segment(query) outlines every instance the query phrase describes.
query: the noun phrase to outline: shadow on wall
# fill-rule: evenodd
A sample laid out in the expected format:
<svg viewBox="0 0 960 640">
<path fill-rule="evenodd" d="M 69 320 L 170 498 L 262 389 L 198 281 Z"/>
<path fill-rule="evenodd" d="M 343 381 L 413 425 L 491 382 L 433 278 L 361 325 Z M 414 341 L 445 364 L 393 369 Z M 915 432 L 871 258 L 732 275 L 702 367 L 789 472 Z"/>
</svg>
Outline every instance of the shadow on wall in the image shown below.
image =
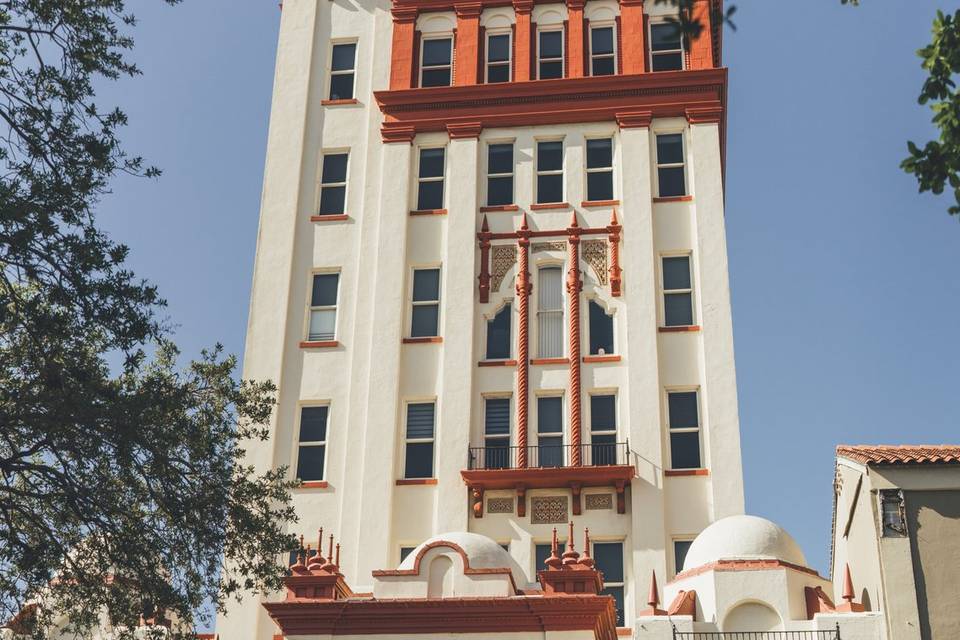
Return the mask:
<svg viewBox="0 0 960 640">
<path fill-rule="evenodd" d="M 929 491 L 905 491 L 905 500 L 921 632 L 923 638 L 960 638 L 960 607 L 957 607 L 956 594 L 957 558 L 960 558 L 960 491 L 952 490 Z"/>
</svg>

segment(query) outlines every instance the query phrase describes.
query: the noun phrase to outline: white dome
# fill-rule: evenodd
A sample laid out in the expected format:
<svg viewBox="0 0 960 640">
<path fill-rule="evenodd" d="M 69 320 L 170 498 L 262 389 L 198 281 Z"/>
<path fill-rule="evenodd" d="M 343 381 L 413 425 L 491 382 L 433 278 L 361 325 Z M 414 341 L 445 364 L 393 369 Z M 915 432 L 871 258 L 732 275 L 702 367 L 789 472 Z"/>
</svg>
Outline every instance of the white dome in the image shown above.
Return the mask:
<svg viewBox="0 0 960 640">
<path fill-rule="evenodd" d="M 466 532 L 449 532 L 432 537 L 422 543 L 409 553 L 397 569 L 404 570 L 411 570 L 415 568 L 416 559 L 424 548 L 431 546 L 439 546 L 445 543 L 455 545 L 461 549 L 466 555 L 470 568 L 475 569 L 498 569 L 505 568 L 510 570 L 516 584 L 521 586 L 526 583 L 525 574 L 510 554 L 497 543 L 484 535 Z"/>
<path fill-rule="evenodd" d="M 780 526 L 767 519 L 748 515 L 738 515 L 724 518 L 715 522 L 702 531 L 692 543 L 685 558 L 683 569 L 688 570 L 721 560 L 766 559 L 775 559 L 801 566 L 807 566 L 805 557 L 799 546 L 790 534 Z"/>
</svg>

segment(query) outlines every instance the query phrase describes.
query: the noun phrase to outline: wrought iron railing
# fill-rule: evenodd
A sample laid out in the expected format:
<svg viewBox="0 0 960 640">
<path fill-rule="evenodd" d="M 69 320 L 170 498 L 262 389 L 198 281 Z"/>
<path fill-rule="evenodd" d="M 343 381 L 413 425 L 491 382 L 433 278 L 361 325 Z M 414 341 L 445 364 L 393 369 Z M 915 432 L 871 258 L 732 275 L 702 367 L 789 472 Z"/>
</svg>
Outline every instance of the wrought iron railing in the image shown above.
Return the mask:
<svg viewBox="0 0 960 640">
<path fill-rule="evenodd" d="M 468 468 L 472 470 L 485 470 L 531 468 L 551 468 L 570 467 L 576 465 L 575 451 L 579 451 L 580 466 L 630 465 L 629 446 L 628 442 L 618 443 L 595 443 L 578 445 L 575 449 L 573 445 L 557 445 L 549 444 L 523 447 L 507 446 L 474 447 L 469 449 Z M 524 451 L 526 455 L 524 462 L 522 454 Z"/>
<path fill-rule="evenodd" d="M 724 632 L 682 632 L 673 627 L 673 640 L 841 640 L 839 625 L 835 629 L 823 630 L 789 631 L 741 632 L 730 631 Z"/>
</svg>

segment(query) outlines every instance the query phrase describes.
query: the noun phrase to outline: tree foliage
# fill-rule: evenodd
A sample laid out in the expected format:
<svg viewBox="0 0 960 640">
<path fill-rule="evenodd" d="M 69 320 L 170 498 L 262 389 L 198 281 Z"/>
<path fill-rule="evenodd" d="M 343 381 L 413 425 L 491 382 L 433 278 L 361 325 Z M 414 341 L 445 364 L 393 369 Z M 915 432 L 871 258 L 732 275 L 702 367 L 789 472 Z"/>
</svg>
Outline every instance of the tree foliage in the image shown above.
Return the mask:
<svg viewBox="0 0 960 640">
<path fill-rule="evenodd" d="M 157 318 L 163 303 L 154 287 L 138 278 L 124 265 L 128 250 L 99 230 L 93 213 L 116 175 L 158 176 L 159 172 L 125 151 L 117 135 L 127 120 L 121 110 L 96 104 L 96 84 L 139 74 L 128 58 L 135 21 L 122 0 L 8 0 L 0 2 L 0 624 L 16 615 L 28 601 L 40 599 L 38 635 L 53 618 L 81 634 L 103 621 L 129 629 L 143 614 L 174 616 L 189 626 L 205 601 L 218 603 L 245 590 L 273 589 L 282 573 L 281 554 L 295 544 L 284 528 L 293 516 L 284 468 L 262 474 L 244 463 L 243 441 L 265 437 L 274 398 L 271 384 L 235 381 L 236 360 L 215 347 L 182 370 L 167 328 Z"/>
</svg>

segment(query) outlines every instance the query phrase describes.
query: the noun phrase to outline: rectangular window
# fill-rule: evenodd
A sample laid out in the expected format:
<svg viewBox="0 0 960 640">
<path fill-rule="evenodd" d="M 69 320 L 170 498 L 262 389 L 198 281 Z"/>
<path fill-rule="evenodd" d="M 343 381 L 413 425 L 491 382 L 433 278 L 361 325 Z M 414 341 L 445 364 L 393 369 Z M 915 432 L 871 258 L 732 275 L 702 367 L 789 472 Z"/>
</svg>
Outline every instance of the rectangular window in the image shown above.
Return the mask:
<svg viewBox="0 0 960 640">
<path fill-rule="evenodd" d="M 320 201 L 318 215 L 339 215 L 345 213 L 345 201 L 347 177 L 348 153 L 330 153 L 323 155 L 321 175 Z"/>
<path fill-rule="evenodd" d="M 487 206 L 509 205 L 513 203 L 514 166 L 513 143 L 498 143 L 488 145 L 487 172 Z"/>
<path fill-rule="evenodd" d="M 698 397 L 697 391 L 679 391 L 677 392 L 668 392 L 668 413 L 670 440 L 671 462 L 671 469 L 701 469 L 700 432 Z"/>
<path fill-rule="evenodd" d="M 421 74 L 420 87 L 428 87 L 451 86 L 452 73 L 452 38 L 448 37 L 424 39 L 421 44 Z"/>
<path fill-rule="evenodd" d="M 562 269 L 558 267 L 544 267 L 539 270 L 538 295 L 538 307 L 537 312 L 538 326 L 539 358 L 551 358 L 562 357 L 564 352 L 564 339 L 563 284 Z"/>
<path fill-rule="evenodd" d="M 485 452 L 485 469 L 503 469 L 510 468 L 510 398 L 485 398 L 484 442 Z"/>
<path fill-rule="evenodd" d="M 617 465 L 616 452 L 616 397 L 612 395 L 592 395 L 590 399 L 591 419 L 591 454 L 590 461 L 592 465 Z"/>
<path fill-rule="evenodd" d="M 511 81 L 511 37 L 509 33 L 503 34 L 488 34 L 486 41 L 486 83 L 499 83 Z"/>
<path fill-rule="evenodd" d="M 440 268 L 430 268 L 428 269 L 415 269 L 413 276 L 411 337 L 434 337 L 439 335 Z"/>
<path fill-rule="evenodd" d="M 651 57 L 652 71 L 683 70 L 683 51 L 682 40 L 679 26 L 674 23 L 653 23 L 650 27 Z"/>
<path fill-rule="evenodd" d="M 674 540 L 674 560 L 675 574 L 678 574 L 682 572 L 687 553 L 692 543 L 692 540 Z"/>
<path fill-rule="evenodd" d="M 612 150 L 612 139 L 590 139 L 586 140 L 587 152 L 587 161 L 586 165 L 587 179 L 587 200 L 594 201 L 613 200 L 613 173 Z"/>
<path fill-rule="evenodd" d="M 597 26 L 590 29 L 590 74 L 596 76 L 611 75 L 615 74 L 616 62 L 614 44 L 614 26 Z"/>
<path fill-rule="evenodd" d="M 506 304 L 503 308 L 498 311 L 492 320 L 487 321 L 486 360 L 505 360 L 510 358 L 511 350 L 511 330 L 512 308 L 510 304 Z"/>
<path fill-rule="evenodd" d="M 555 79 L 564 77 L 564 66 L 563 61 L 564 53 L 563 32 L 562 28 L 538 30 L 538 39 L 537 55 L 538 65 L 538 79 Z"/>
<path fill-rule="evenodd" d="M 879 496 L 881 509 L 882 527 L 882 537 L 905 537 L 907 534 L 907 529 L 904 505 L 903 491 L 896 489 L 884 489 L 879 492 Z"/>
<path fill-rule="evenodd" d="M 320 481 L 324 479 L 325 448 L 326 444 L 328 406 L 301 407 L 299 432 L 298 457 L 296 471 L 297 479 L 305 482 L 312 481 Z"/>
<path fill-rule="evenodd" d="M 562 397 L 558 396 L 538 397 L 538 461 L 540 467 L 563 467 L 563 432 Z"/>
<path fill-rule="evenodd" d="M 402 563 L 407 557 L 411 553 L 415 550 L 416 547 L 400 547 L 400 562 Z"/>
<path fill-rule="evenodd" d="M 674 197 L 687 195 L 685 176 L 683 134 L 661 134 L 656 136 L 657 165 L 658 181 L 658 197 Z"/>
<path fill-rule="evenodd" d="M 609 595 L 614 598 L 617 618 L 617 627 L 624 626 L 625 615 L 624 608 L 624 581 L 623 544 L 619 542 L 595 542 L 593 546 L 593 554 L 596 568 L 602 572 L 603 576 L 604 588 L 600 595 Z"/>
<path fill-rule="evenodd" d="M 354 76 L 356 52 L 356 43 L 333 44 L 331 55 L 331 70 L 329 100 L 346 100 L 354 98 Z"/>
<path fill-rule="evenodd" d="M 432 147 L 430 148 L 421 148 L 419 152 L 417 206 L 417 210 L 435 210 L 443 208 L 444 196 L 445 147 Z"/>
<path fill-rule="evenodd" d="M 308 341 L 330 341 L 335 339 L 339 273 L 334 273 L 313 274 L 308 335 Z"/>
<path fill-rule="evenodd" d="M 563 202 L 563 141 L 541 141 L 537 143 L 537 190 L 536 199 L 537 203 L 556 203 Z"/>
<path fill-rule="evenodd" d="M 546 569 L 545 561 L 551 556 L 552 548 L 552 543 L 548 542 L 535 544 L 534 563 L 534 570 L 533 577 L 536 581 L 537 572 Z M 559 553 L 562 554 L 564 551 L 566 540 L 564 537 L 558 536 Z"/>
<path fill-rule="evenodd" d="M 613 316 L 607 314 L 603 307 L 594 300 L 590 300 L 588 306 L 590 355 L 603 355 L 615 353 L 614 346 Z"/>
<path fill-rule="evenodd" d="M 425 403 L 407 403 L 406 430 L 406 451 L 405 478 L 433 478 L 433 461 L 435 418 L 435 403 L 430 401 Z"/>
<path fill-rule="evenodd" d="M 690 326 L 694 325 L 693 310 L 693 298 L 692 281 L 689 256 L 664 256 L 662 260 L 662 269 L 664 304 L 664 325 L 668 327 L 675 326 Z"/>
</svg>

